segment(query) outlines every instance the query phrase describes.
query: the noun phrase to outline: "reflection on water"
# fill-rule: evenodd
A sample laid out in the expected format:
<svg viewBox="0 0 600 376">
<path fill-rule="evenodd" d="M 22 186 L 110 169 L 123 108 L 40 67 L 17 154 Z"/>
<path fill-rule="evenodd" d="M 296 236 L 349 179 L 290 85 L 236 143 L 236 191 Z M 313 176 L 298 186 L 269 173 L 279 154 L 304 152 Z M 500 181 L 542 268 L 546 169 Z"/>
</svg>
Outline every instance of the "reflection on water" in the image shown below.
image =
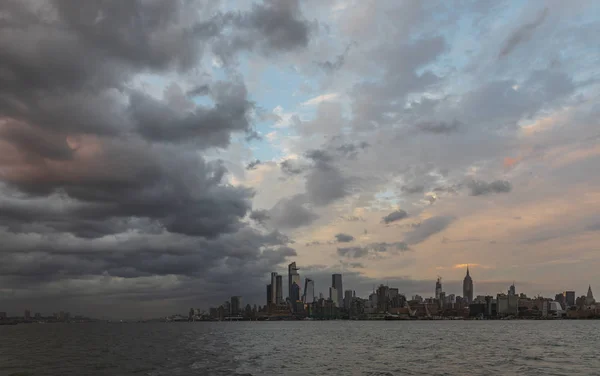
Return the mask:
<svg viewBox="0 0 600 376">
<path fill-rule="evenodd" d="M 327 322 L 279 322 L 185 323 L 34 325 L 0 326 L 0 375 L 300 375 L 316 374 L 321 375 L 515 375 L 600 375 L 600 321 L 438 321 L 416 322 L 366 322 L 331 321 Z"/>
</svg>

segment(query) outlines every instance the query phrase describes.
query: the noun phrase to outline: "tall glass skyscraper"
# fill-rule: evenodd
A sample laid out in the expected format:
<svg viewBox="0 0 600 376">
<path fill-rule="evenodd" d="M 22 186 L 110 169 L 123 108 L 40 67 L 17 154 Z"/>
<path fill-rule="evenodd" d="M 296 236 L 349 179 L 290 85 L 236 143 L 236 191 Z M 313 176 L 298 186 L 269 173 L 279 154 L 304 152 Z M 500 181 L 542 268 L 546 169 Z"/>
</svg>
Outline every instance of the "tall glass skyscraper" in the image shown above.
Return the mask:
<svg viewBox="0 0 600 376">
<path fill-rule="evenodd" d="M 308 278 L 305 279 L 304 298 L 304 303 L 308 304 L 313 303 L 315 297 L 314 292 L 314 281 Z"/>
<path fill-rule="evenodd" d="M 276 272 L 272 272 L 271 275 L 271 282 L 270 287 L 271 285 L 271 290 L 270 299 L 271 297 L 270 303 L 274 304 L 277 303 L 277 278 L 278 274 Z"/>
<path fill-rule="evenodd" d="M 332 287 L 336 290 L 338 306 L 343 306 L 343 294 L 344 292 L 342 284 L 342 275 L 340 274 L 333 274 L 332 277 Z"/>
<path fill-rule="evenodd" d="M 298 269 L 295 262 L 292 262 L 292 263 L 288 265 L 288 296 L 293 302 L 292 295 L 292 287 L 294 283 L 296 283 L 299 287 L 301 282 L 300 280 L 300 276 L 298 272 Z"/>
<path fill-rule="evenodd" d="M 285 301 L 283 299 L 282 284 L 282 277 L 281 275 L 277 275 L 276 278 L 276 303 L 279 304 Z"/>
</svg>

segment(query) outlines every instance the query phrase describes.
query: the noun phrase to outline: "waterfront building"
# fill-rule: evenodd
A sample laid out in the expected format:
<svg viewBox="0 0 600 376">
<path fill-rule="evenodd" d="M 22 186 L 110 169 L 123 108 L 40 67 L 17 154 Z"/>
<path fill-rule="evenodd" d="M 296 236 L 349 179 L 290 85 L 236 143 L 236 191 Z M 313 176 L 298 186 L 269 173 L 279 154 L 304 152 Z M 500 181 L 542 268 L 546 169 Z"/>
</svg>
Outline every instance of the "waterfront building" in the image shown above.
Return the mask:
<svg viewBox="0 0 600 376">
<path fill-rule="evenodd" d="M 383 284 L 378 287 L 377 292 L 377 311 L 381 313 L 387 312 L 388 308 L 389 308 L 388 299 L 389 292 L 388 291 L 388 286 L 384 286 Z"/>
<path fill-rule="evenodd" d="M 270 283 L 271 289 L 271 293 L 269 303 L 274 304 L 278 303 L 277 302 L 277 278 L 278 274 L 276 272 L 272 272 L 271 275 L 271 285 Z"/>
<path fill-rule="evenodd" d="M 332 284 L 331 286 L 335 289 L 337 293 L 337 297 L 336 301 L 338 305 L 338 307 L 342 305 L 343 301 L 343 296 L 344 292 L 342 282 L 342 275 L 340 274 L 332 274 Z"/>
<path fill-rule="evenodd" d="M 571 307 L 576 305 L 575 300 L 576 300 L 576 296 L 574 291 L 566 291 L 562 294 L 564 294 L 565 306 L 565 308 Z"/>
<path fill-rule="evenodd" d="M 503 316 L 509 316 L 511 315 L 518 316 L 519 296 L 515 295 L 497 294 L 497 311 L 498 315 Z"/>
<path fill-rule="evenodd" d="M 230 304 L 231 309 L 230 313 L 232 314 L 230 315 L 236 315 L 240 314 L 242 305 L 241 298 L 240 296 L 232 296 L 230 300 L 231 300 L 231 306 Z"/>
<path fill-rule="evenodd" d="M 566 306 L 565 297 L 563 293 L 560 293 L 555 295 L 555 299 L 554 300 L 560 304 L 563 310 L 567 307 Z"/>
<path fill-rule="evenodd" d="M 337 308 L 338 306 L 338 293 L 336 288 L 334 287 L 330 287 L 329 290 L 329 298 L 333 303 Z"/>
<path fill-rule="evenodd" d="M 26 320 L 30 320 L 31 318 L 31 314 L 30 310 L 25 310 L 24 313 L 24 319 Z"/>
<path fill-rule="evenodd" d="M 293 307 L 296 303 L 296 302 L 300 301 L 300 289 L 299 285 L 295 282 L 293 282 L 292 287 L 290 293 L 290 300 Z"/>
<path fill-rule="evenodd" d="M 269 284 L 265 287 L 267 288 L 266 295 L 266 301 L 267 307 L 272 301 L 272 286 L 273 285 Z"/>
<path fill-rule="evenodd" d="M 300 276 L 298 272 L 299 269 L 297 267 L 295 262 L 292 262 L 292 263 L 288 265 L 288 298 L 289 296 L 292 301 L 296 300 L 292 299 L 292 287 L 294 283 L 296 283 L 299 287 L 301 282 L 300 280 Z"/>
<path fill-rule="evenodd" d="M 467 304 L 473 302 L 473 281 L 470 275 L 469 271 L 469 267 L 467 265 L 467 270 L 466 275 L 463 281 L 463 297 L 466 301 Z"/>
<path fill-rule="evenodd" d="M 440 295 L 442 291 L 441 277 L 438 276 L 435 287 L 435 298 L 436 300 L 440 300 Z"/>
<path fill-rule="evenodd" d="M 591 305 L 595 304 L 595 300 L 593 296 L 592 290 L 591 289 L 591 285 L 589 285 L 588 290 L 586 297 L 586 303 L 587 305 Z"/>
<path fill-rule="evenodd" d="M 353 293 L 352 290 L 346 290 L 344 293 L 344 303 L 343 305 L 345 310 L 349 311 L 350 309 L 353 297 Z"/>
<path fill-rule="evenodd" d="M 282 277 L 281 275 L 277 275 L 276 278 L 276 304 L 280 304 L 284 302 L 283 298 L 282 283 Z"/>
<path fill-rule="evenodd" d="M 312 279 L 306 278 L 305 280 L 304 299 L 304 303 L 308 304 L 313 303 L 315 299 L 314 286 L 314 282 Z"/>
</svg>

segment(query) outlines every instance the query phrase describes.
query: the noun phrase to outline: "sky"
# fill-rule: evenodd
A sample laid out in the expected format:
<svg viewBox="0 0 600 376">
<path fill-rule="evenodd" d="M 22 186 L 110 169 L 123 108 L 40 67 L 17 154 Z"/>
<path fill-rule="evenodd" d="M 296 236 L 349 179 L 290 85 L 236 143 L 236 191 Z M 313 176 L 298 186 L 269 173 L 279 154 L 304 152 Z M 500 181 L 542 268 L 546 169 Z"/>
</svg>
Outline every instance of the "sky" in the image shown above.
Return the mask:
<svg viewBox="0 0 600 376">
<path fill-rule="evenodd" d="M 314 279 L 316 292 L 327 293 L 332 273 L 343 273 L 344 287 L 364 297 L 383 282 L 408 295 L 432 296 L 438 275 L 447 294 L 459 294 L 468 264 L 476 295 L 497 294 L 514 282 L 519 293 L 550 296 L 569 289 L 582 296 L 590 285 L 600 292 L 600 70 L 600 54 L 595 36 L 600 34 L 600 3 L 593 1 L 535 1 L 265 0 L 252 3 L 214 0 L 56 1 L 4 0 L 0 4 L 0 311 L 18 315 L 26 309 L 47 314 L 63 310 L 98 317 L 155 317 L 218 305 L 233 295 L 241 295 L 244 303 L 264 304 L 271 270 L 284 274 L 288 263 L 296 261 L 301 276 Z"/>
</svg>

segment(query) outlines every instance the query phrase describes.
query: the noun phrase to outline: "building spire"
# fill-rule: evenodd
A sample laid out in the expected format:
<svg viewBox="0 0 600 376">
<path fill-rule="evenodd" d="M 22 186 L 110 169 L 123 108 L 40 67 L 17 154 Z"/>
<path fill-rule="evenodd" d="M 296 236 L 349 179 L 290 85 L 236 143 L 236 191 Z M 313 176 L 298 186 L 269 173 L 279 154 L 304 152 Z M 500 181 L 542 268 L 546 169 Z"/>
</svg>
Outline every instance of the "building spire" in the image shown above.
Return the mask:
<svg viewBox="0 0 600 376">
<path fill-rule="evenodd" d="M 469 276 L 470 276 L 469 273 L 469 266 L 467 263 L 467 271 L 466 275 Z"/>
</svg>

